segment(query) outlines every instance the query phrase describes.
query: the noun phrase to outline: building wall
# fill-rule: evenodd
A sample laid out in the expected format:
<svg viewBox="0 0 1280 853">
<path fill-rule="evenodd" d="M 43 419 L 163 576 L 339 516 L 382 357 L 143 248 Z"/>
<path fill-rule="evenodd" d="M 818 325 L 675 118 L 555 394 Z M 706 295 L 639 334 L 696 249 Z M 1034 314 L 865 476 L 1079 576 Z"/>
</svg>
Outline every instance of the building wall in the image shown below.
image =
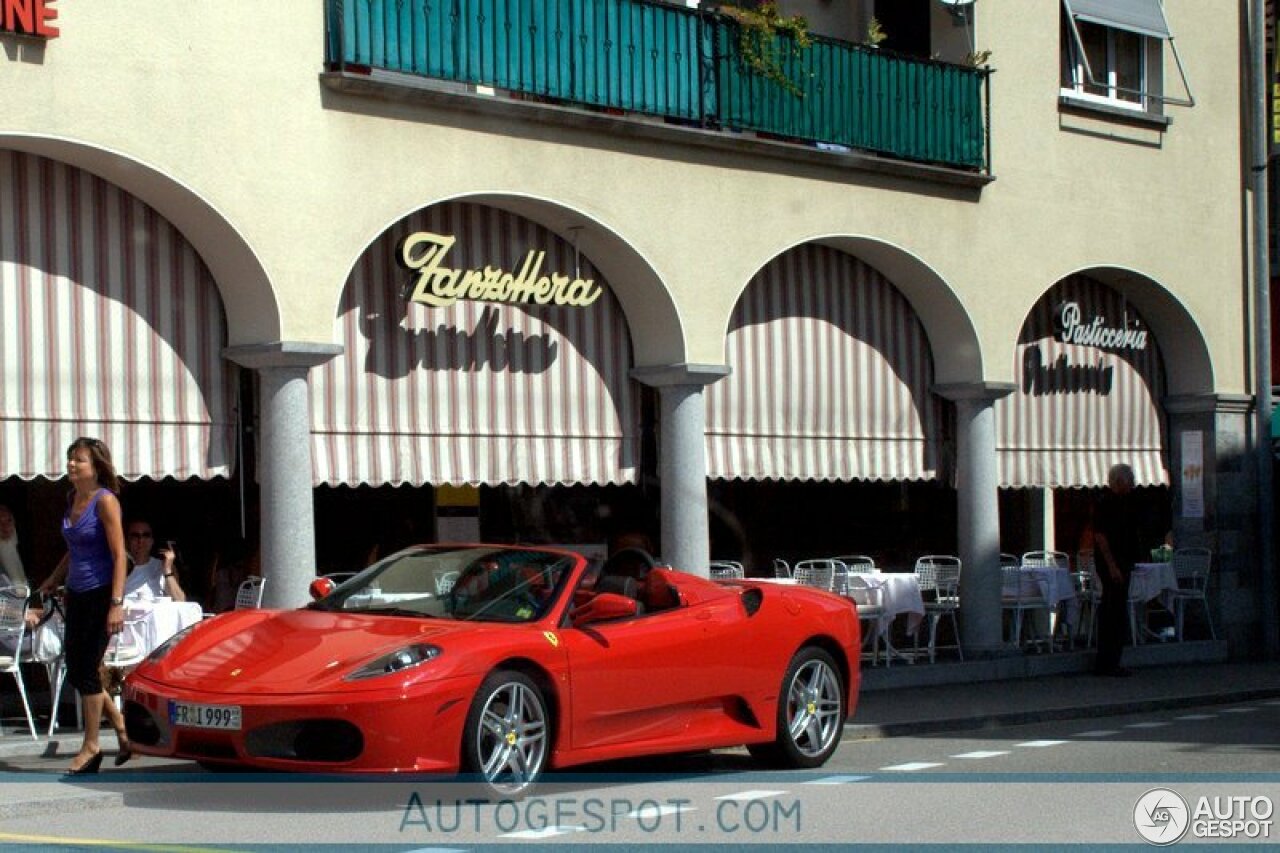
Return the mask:
<svg viewBox="0 0 1280 853">
<path fill-rule="evenodd" d="M 7 37 L 0 90 L 0 143 L 87 164 L 149 201 L 180 226 L 186 222 L 224 292 L 232 344 L 278 340 L 333 342 L 336 305 L 352 263 L 385 227 L 411 211 L 450 197 L 486 196 L 531 213 L 553 228 L 586 224 L 585 251 L 626 256 L 623 275 L 607 270 L 633 326 L 638 363 L 721 362 L 728 319 L 750 276 L 785 249 L 813 239 L 844 240 L 892 269 L 930 331 L 942 381 L 1012 381 L 1016 330 L 1042 291 L 1073 271 L 1109 267 L 1150 319 L 1171 361 L 1172 393 L 1244 393 L 1248 374 L 1242 214 L 1239 62 L 1240 25 L 1234 5 L 1168 0 L 1167 14 L 1195 86 L 1195 108 L 1168 107 L 1172 125 L 1164 131 L 1061 112 L 1058 107 L 1058 3 L 984 0 L 975 45 L 991 52 L 993 184 L 975 189 L 851 170 L 836 156 L 823 163 L 680 145 L 595 129 L 588 123 L 524 122 L 432 102 L 367 99 L 335 92 L 323 86 L 324 5 L 316 2 L 181 4 L 139 0 L 125 10 L 110 4 L 67 4 L 60 9 L 61 36 L 44 45 Z M 1179 360 L 1200 352 L 1209 360 L 1179 371 Z M 1178 85 L 1171 57 L 1165 55 L 1168 86 Z M 945 306 L 945 322 L 925 302 Z"/>
</svg>

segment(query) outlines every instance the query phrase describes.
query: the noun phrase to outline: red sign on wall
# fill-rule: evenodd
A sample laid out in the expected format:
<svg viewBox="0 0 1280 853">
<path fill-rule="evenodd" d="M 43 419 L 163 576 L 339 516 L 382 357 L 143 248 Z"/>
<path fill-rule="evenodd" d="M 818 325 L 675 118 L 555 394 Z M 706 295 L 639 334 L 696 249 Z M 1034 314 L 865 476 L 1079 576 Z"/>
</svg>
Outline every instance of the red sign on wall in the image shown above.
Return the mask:
<svg viewBox="0 0 1280 853">
<path fill-rule="evenodd" d="M 57 0 L 0 0 L 0 31 L 45 38 L 54 38 L 60 36 L 60 29 L 52 24 L 58 17 L 58 12 L 54 5 Z"/>
</svg>

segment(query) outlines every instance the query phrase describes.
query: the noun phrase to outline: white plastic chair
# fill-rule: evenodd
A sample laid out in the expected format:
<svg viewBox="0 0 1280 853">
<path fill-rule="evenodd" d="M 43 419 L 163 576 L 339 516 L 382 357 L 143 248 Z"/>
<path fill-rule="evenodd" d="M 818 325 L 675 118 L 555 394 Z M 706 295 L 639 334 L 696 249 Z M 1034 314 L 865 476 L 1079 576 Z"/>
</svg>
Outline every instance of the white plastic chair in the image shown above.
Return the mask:
<svg viewBox="0 0 1280 853">
<path fill-rule="evenodd" d="M 35 724 L 26 687 L 22 674 L 22 651 L 27 633 L 26 616 L 29 588 L 24 585 L 11 585 L 0 589 L 0 673 L 6 673 L 14 677 L 23 705 L 32 739 L 38 740 Z"/>
<path fill-rule="evenodd" d="M 43 666 L 49 683 L 51 700 L 50 723 L 48 735 L 51 738 L 58 726 L 58 714 L 60 707 L 62 689 L 65 683 L 66 672 L 65 657 L 65 621 L 60 600 L 49 596 L 44 603 L 44 615 L 36 627 L 27 631 L 27 638 L 22 647 L 21 658 L 22 664 Z M 56 656 L 50 659 L 45 652 L 37 656 L 36 641 L 37 631 L 53 631 L 59 639 L 59 650 Z M 78 728 L 81 724 L 81 708 L 78 700 L 75 704 Z"/>
<path fill-rule="evenodd" d="M 1068 553 L 1053 550 L 1026 551 L 1022 556 L 1020 564 L 1024 567 L 1041 567 L 1070 568 L 1070 559 Z"/>
<path fill-rule="evenodd" d="M 1018 566 L 1002 566 L 1002 609 L 1012 612 L 1011 639 L 1014 645 L 1020 647 L 1022 640 L 1022 625 L 1028 615 L 1032 615 L 1038 610 L 1044 610 L 1047 616 L 1050 606 L 1041 586 L 1033 577 L 1024 574 Z M 1053 651 L 1052 637 L 1045 640 L 1040 639 L 1034 617 L 1030 623 L 1035 636 L 1033 643 L 1045 642 L 1049 651 Z"/>
<path fill-rule="evenodd" d="M 262 602 L 265 579 L 258 576 L 251 576 L 242 581 L 238 588 L 235 601 L 235 609 L 260 608 Z"/>
<path fill-rule="evenodd" d="M 799 584 L 810 586 L 829 591 L 833 591 L 837 565 L 837 561 L 830 559 L 813 559 L 809 560 L 802 560 L 796 563 L 793 572 L 794 577 Z"/>
<path fill-rule="evenodd" d="M 880 638 L 880 628 L 885 612 L 883 601 L 883 588 L 868 584 L 867 579 L 859 574 L 853 574 L 848 577 L 848 596 L 855 602 L 857 616 L 862 627 L 862 646 L 864 651 L 869 643 L 871 647 L 871 663 L 875 664 L 879 658 Z M 891 666 L 892 655 L 886 651 L 885 658 L 886 667 Z"/>
<path fill-rule="evenodd" d="M 1175 636 L 1178 641 L 1183 640 L 1183 633 L 1185 609 L 1188 604 L 1197 602 L 1203 607 L 1211 638 L 1216 640 L 1216 633 L 1213 626 L 1207 595 L 1211 558 L 1211 552 L 1208 548 L 1190 547 L 1175 549 L 1172 558 L 1173 568 L 1177 579 L 1178 589 L 1174 596 Z"/>
<path fill-rule="evenodd" d="M 733 561 L 722 560 L 712 561 L 709 565 L 709 577 L 717 579 L 745 578 L 745 568 L 741 563 Z"/>
<path fill-rule="evenodd" d="M 950 619 L 959 660 L 964 661 L 956 615 L 960 607 L 959 583 L 962 565 L 960 558 L 949 555 L 927 555 L 919 558 L 915 566 L 915 575 L 924 600 L 925 612 L 929 626 L 928 650 L 930 664 L 936 660 L 938 626 L 945 617 Z M 912 641 L 918 643 L 918 630 Z"/>
<path fill-rule="evenodd" d="M 1078 605 L 1079 620 L 1077 632 L 1087 630 L 1086 646 L 1092 646 L 1096 622 L 1097 611 L 1101 597 L 1101 588 L 1097 577 L 1094 551 L 1088 549 L 1077 552 L 1075 568 L 1072 574 Z"/>
<path fill-rule="evenodd" d="M 846 568 L 849 574 L 861 574 L 874 573 L 876 569 L 875 561 L 872 557 L 864 555 L 844 555 L 835 557 L 833 559 L 843 564 Z"/>
<path fill-rule="evenodd" d="M 1069 555 L 1065 552 L 1054 550 L 1039 550 L 1026 552 L 1022 555 L 1020 563 L 1023 568 L 1055 568 L 1070 571 L 1071 567 Z M 1071 634 L 1069 625 L 1064 613 L 1059 612 L 1059 606 L 1055 603 L 1049 603 L 1050 621 L 1050 635 L 1049 642 L 1052 643 L 1059 627 L 1064 628 L 1066 645 L 1069 649 L 1074 647 L 1074 640 Z"/>
<path fill-rule="evenodd" d="M 779 558 L 774 558 L 773 562 L 773 566 L 775 578 L 786 579 L 792 578 L 792 572 L 791 567 L 786 560 Z"/>
</svg>

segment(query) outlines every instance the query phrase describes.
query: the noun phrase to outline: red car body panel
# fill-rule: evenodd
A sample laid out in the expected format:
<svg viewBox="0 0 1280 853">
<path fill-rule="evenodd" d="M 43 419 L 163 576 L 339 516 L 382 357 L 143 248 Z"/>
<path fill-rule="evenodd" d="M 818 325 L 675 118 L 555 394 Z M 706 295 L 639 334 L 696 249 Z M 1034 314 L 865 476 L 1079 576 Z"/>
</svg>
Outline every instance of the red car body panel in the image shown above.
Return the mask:
<svg viewBox="0 0 1280 853">
<path fill-rule="evenodd" d="M 552 768 L 600 760 L 774 741 L 782 678 L 794 654 L 805 645 L 823 644 L 842 668 L 848 715 L 853 715 L 859 688 L 859 624 L 851 601 L 818 590 L 750 581 L 715 581 L 659 568 L 674 607 L 623 619 L 573 628 L 568 613 L 592 593 L 578 591 L 588 564 L 579 556 L 555 603 L 538 619 L 517 624 L 303 609 L 291 611 L 242 610 L 204 621 L 159 659 L 145 661 L 125 680 L 126 717 L 148 719 L 153 737 L 140 737 L 130 722 L 134 748 L 139 753 L 237 764 L 242 766 L 320 772 L 459 772 L 463 730 L 469 707 L 484 677 L 498 668 L 519 668 L 535 674 L 553 710 Z M 316 720 L 340 720 L 360 731 L 359 753 L 339 760 L 314 761 L 267 755 L 251 741 L 276 726 Z M 237 732 L 199 729 L 170 724 L 168 708 L 171 701 L 239 707 L 242 725 Z M 440 648 L 437 658 L 400 672 L 352 681 L 349 674 L 373 660 L 415 642 Z"/>
</svg>

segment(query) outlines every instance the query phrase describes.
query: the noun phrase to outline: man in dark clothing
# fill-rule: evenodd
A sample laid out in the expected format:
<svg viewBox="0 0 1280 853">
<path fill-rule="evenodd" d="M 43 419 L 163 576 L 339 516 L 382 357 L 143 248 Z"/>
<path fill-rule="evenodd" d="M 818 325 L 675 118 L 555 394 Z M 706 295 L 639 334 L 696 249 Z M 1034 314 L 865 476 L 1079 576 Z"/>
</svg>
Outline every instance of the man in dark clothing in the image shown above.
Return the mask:
<svg viewBox="0 0 1280 853">
<path fill-rule="evenodd" d="M 1141 559 L 1138 510 L 1133 492 L 1135 478 L 1130 465 L 1118 464 L 1111 468 L 1108 475 L 1108 489 L 1099 502 L 1095 515 L 1095 550 L 1097 574 L 1101 584 L 1101 598 L 1097 612 L 1098 628 L 1098 646 L 1095 667 L 1096 674 L 1107 676 L 1127 676 L 1132 673 L 1120 665 L 1128 624 L 1128 603 L 1130 576 L 1135 563 Z"/>
</svg>

